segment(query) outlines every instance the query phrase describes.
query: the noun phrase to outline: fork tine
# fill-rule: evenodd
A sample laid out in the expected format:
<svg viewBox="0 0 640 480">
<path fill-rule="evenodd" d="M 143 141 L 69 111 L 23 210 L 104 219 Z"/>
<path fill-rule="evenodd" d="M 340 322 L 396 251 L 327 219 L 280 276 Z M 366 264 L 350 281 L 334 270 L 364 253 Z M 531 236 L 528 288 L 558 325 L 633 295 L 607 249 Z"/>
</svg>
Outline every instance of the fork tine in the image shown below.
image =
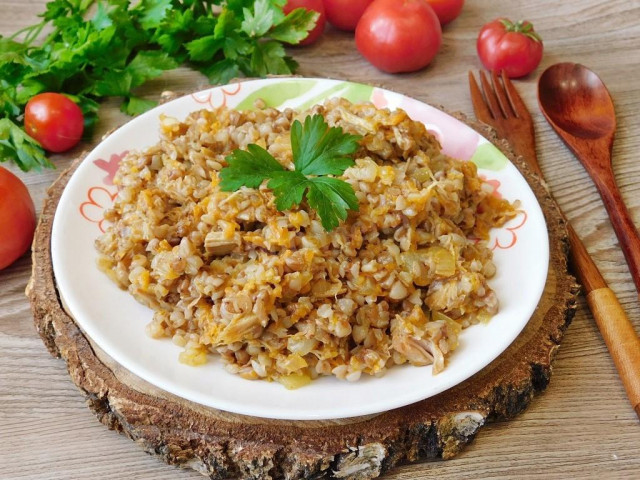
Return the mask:
<svg viewBox="0 0 640 480">
<path fill-rule="evenodd" d="M 475 114 L 478 119 L 483 122 L 489 124 L 492 119 L 491 113 L 487 105 L 484 100 L 483 96 L 472 72 L 470 70 L 468 73 L 470 90 L 472 103 Z"/>
<path fill-rule="evenodd" d="M 491 77 L 491 81 L 493 86 L 494 91 L 497 96 L 502 110 L 506 118 L 515 116 L 515 112 L 514 112 L 511 104 L 503 86 L 499 79 L 498 75 L 496 71 L 492 71 Z M 505 75 L 503 69 L 503 76 Z"/>
<path fill-rule="evenodd" d="M 532 123 L 531 115 L 528 109 L 524 103 L 521 97 L 504 71 L 502 73 L 502 79 L 503 83 L 508 95 L 511 107 L 512 107 L 516 117 L 522 119 L 526 120 L 530 123 Z"/>
<path fill-rule="evenodd" d="M 483 71 L 480 71 L 480 76 L 482 87 L 483 93 L 488 105 L 494 119 L 499 119 L 505 116 L 502 111 L 496 95 L 488 81 Z"/>
</svg>

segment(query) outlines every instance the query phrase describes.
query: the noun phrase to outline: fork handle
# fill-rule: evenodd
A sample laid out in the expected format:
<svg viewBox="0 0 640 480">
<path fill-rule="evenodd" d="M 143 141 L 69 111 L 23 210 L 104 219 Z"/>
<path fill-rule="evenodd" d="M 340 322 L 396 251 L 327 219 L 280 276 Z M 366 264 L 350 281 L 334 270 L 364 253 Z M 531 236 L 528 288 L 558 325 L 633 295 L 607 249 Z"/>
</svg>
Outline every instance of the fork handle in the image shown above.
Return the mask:
<svg viewBox="0 0 640 480">
<path fill-rule="evenodd" d="M 586 299 L 592 313 L 611 356 L 631 402 L 640 419 L 640 339 L 636 334 L 632 325 L 612 290 L 606 287 L 594 290 L 588 293 Z"/>
</svg>

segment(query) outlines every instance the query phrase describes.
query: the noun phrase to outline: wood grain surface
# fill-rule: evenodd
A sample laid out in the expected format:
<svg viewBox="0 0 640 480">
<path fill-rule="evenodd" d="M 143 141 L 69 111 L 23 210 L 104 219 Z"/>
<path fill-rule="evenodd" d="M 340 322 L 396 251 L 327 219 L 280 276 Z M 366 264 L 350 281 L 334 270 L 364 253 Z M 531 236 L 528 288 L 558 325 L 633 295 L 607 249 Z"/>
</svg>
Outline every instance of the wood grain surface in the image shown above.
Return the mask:
<svg viewBox="0 0 640 480">
<path fill-rule="evenodd" d="M 467 0 L 462 15 L 444 29 L 443 49 L 431 66 L 421 72 L 397 76 L 382 74 L 358 55 L 351 35 L 329 29 L 318 45 L 290 51 L 301 64 L 299 74 L 352 80 L 379 85 L 452 110 L 472 114 L 466 78 L 467 70 L 481 68 L 475 52 L 475 38 L 482 24 L 499 16 L 530 19 L 545 40 L 545 57 L 535 74 L 515 83 L 533 114 L 538 136 L 539 160 L 550 188 L 639 332 L 640 310 L 633 282 L 597 191 L 580 164 L 553 133 L 538 110 L 535 95 L 536 75 L 549 65 L 563 60 L 586 64 L 600 75 L 613 95 L 619 125 L 613 151 L 613 167 L 622 195 L 637 226 L 640 222 L 640 83 L 637 78 L 640 61 L 640 1 L 614 1 L 578 0 L 529 2 L 500 0 L 484 1 Z M 551 384 L 543 395 L 535 399 L 526 412 L 511 421 L 489 425 L 463 453 L 453 460 L 409 465 L 394 470 L 386 479 L 461 478 L 638 478 L 640 470 L 640 427 L 583 298 L 559 351 Z M 51 358 L 35 330 L 25 291 L 32 263 L 27 255 L 0 274 L 0 479 L 198 479 L 200 474 L 176 469 L 142 453 L 131 441 L 98 423 L 69 379 L 63 362 Z M 43 0 L 0 1 L 0 33 L 7 34 L 36 20 L 35 15 L 43 9 Z M 190 91 L 206 84 L 202 76 L 181 68 L 144 87 L 140 94 L 156 100 L 162 90 Z M 53 157 L 60 170 L 19 175 L 27 185 L 39 209 L 48 186 L 82 149 L 93 145 L 89 142 L 70 153 Z M 114 100 L 104 103 L 94 144 L 101 134 L 127 120 Z"/>
</svg>

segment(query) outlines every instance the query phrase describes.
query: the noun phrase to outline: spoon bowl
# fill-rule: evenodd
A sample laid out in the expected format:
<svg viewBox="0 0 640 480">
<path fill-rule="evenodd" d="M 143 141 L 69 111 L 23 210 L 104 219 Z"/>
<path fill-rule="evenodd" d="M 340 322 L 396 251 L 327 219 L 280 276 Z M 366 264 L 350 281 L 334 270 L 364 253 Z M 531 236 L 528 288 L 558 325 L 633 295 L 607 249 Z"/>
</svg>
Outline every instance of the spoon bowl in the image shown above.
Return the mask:
<svg viewBox="0 0 640 480">
<path fill-rule="evenodd" d="M 538 86 L 539 100 L 545 114 L 557 127 L 580 138 L 595 139 L 614 135 L 616 127 L 615 111 L 611 97 L 605 85 L 594 72 L 580 64 L 568 63 L 559 63 L 547 69 L 540 78 Z"/>
<path fill-rule="evenodd" d="M 542 74 L 538 82 L 538 99 L 542 113 L 556 132 L 581 162 L 593 180 L 600 193 L 626 259 L 638 292 L 640 292 L 640 237 L 616 185 L 611 163 L 611 154 L 616 125 L 615 111 L 611 95 L 602 81 L 595 73 L 583 65 L 571 63 L 560 63 L 551 66 Z"/>
</svg>

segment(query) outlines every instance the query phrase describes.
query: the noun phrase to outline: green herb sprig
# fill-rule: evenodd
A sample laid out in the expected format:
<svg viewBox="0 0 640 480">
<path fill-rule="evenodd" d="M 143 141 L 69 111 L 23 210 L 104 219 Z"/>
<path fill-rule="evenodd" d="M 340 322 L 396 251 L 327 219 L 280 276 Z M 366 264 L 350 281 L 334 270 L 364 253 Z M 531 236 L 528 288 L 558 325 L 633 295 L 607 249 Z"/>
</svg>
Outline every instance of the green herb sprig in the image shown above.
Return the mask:
<svg viewBox="0 0 640 480">
<path fill-rule="evenodd" d="M 222 191 L 236 191 L 242 187 L 257 188 L 267 179 L 267 186 L 274 192 L 277 210 L 282 211 L 301 204 L 305 198 L 310 208 L 316 211 L 325 230 L 331 231 L 347 218 L 347 210 L 358 211 L 358 200 L 350 184 L 332 176 L 341 175 L 349 167 L 355 163 L 351 155 L 358 150 L 361 136 L 344 133 L 340 127 L 329 127 L 321 114 L 305 117 L 304 124 L 297 120 L 293 122 L 291 129 L 291 144 L 295 170 L 289 170 L 284 167 L 265 149 L 255 144 L 248 145 L 247 150 L 237 149 L 225 159 L 229 165 L 220 170 L 220 187 Z"/>
<path fill-rule="evenodd" d="M 212 84 L 225 84 L 232 78 L 244 75 L 262 77 L 268 74 L 291 74 L 298 64 L 286 54 L 282 42 L 299 43 L 316 24 L 318 13 L 296 8 L 286 16 L 282 10 L 287 0 L 142 0 L 134 2 L 127 0 L 54 0 L 47 3 L 40 23 L 21 30 L 10 37 L 0 37 L 0 162 L 15 161 L 22 170 L 52 166 L 39 144 L 25 134 L 22 127 L 24 107 L 30 98 L 42 92 L 58 92 L 68 95 L 79 104 L 85 117 L 85 131 L 89 131 L 97 118 L 98 102 L 106 97 L 123 97 L 122 111 L 131 115 L 139 114 L 154 106 L 155 102 L 138 97 L 136 89 L 164 72 L 185 64 L 203 73 Z"/>
</svg>

